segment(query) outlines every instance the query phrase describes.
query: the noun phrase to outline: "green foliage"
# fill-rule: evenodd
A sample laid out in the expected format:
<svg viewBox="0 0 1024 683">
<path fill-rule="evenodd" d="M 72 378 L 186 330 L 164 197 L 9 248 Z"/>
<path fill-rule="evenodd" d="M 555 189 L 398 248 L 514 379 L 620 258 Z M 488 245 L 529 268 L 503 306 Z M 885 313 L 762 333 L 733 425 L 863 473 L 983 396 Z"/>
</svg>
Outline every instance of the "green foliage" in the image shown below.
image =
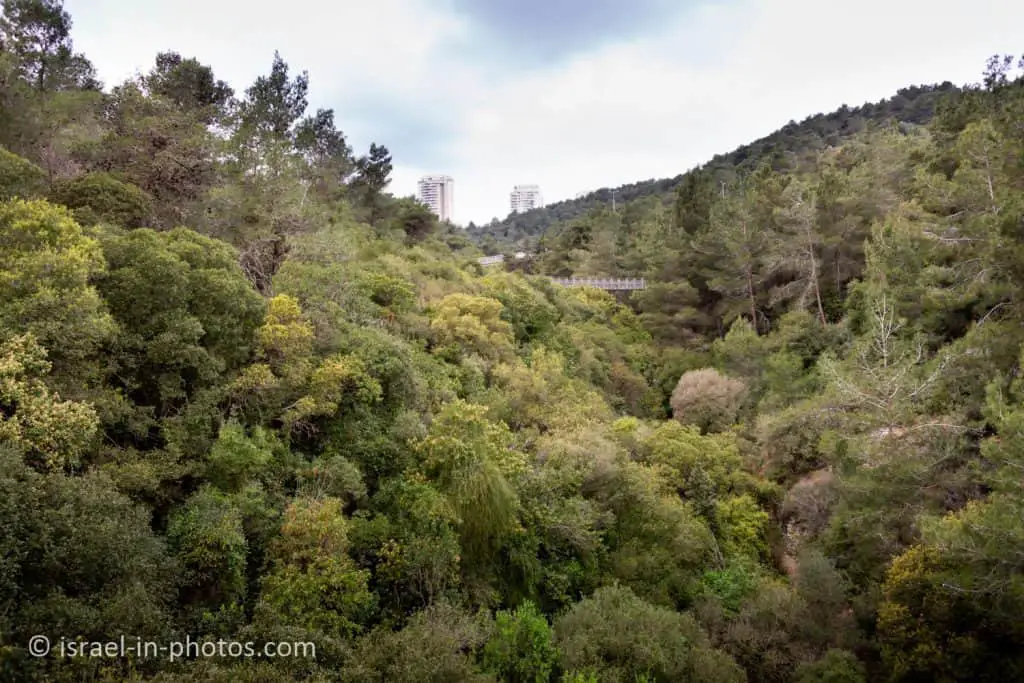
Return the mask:
<svg viewBox="0 0 1024 683">
<path fill-rule="evenodd" d="M 474 654 L 487 642 L 487 625 L 447 603 L 438 603 L 416 615 L 400 632 L 381 627 L 360 640 L 352 656 L 347 679 L 361 683 L 416 683 L 427 680 L 454 680 L 481 683 L 494 679 L 475 670 Z"/>
<path fill-rule="evenodd" d="M 367 587 L 369 573 L 356 567 L 347 554 L 349 544 L 347 522 L 342 514 L 341 501 L 333 498 L 317 499 L 298 499 L 287 508 L 280 534 L 272 548 L 273 569 L 261 580 L 260 619 L 273 619 L 273 623 L 295 627 L 337 638 L 351 636 L 359 632 L 374 608 L 375 599 Z"/>
<path fill-rule="evenodd" d="M 610 587 L 599 589 L 593 596 L 582 601 L 554 623 L 561 664 L 566 671 L 593 671 L 598 680 L 624 683 L 634 681 L 641 675 L 652 681 L 743 681 L 745 677 L 742 671 L 730 657 L 710 647 L 707 638 L 690 616 L 645 603 L 626 588 Z"/>
<path fill-rule="evenodd" d="M 78 465 L 82 454 L 90 445 L 97 431 L 98 423 L 96 414 L 91 405 L 67 401 L 62 401 L 47 388 L 41 379 L 51 368 L 44 351 L 30 334 L 15 338 L 0 345 L 0 442 L 15 445 L 24 452 L 28 462 L 43 470 L 59 470 Z"/>
<path fill-rule="evenodd" d="M 515 241 L 542 234 L 552 225 L 568 222 L 599 206 L 610 207 L 614 195 L 620 205 L 645 197 L 670 198 L 675 194 L 678 226 L 699 232 L 706 209 L 708 186 L 718 192 L 720 180 L 732 177 L 739 170 L 753 168 L 766 161 L 788 166 L 829 146 L 840 146 L 870 126 L 894 118 L 898 121 L 921 125 L 928 123 L 945 95 L 959 91 L 950 81 L 939 85 L 907 87 L 891 98 L 854 108 L 844 107 L 828 114 L 816 114 L 799 123 L 793 122 L 768 136 L 716 157 L 703 166 L 671 178 L 644 181 L 614 188 L 603 188 L 576 199 L 549 204 L 543 208 L 509 216 L 503 220 L 470 231 L 474 234 L 484 236 L 507 236 Z"/>
<path fill-rule="evenodd" d="M 27 200 L 35 198 L 43 194 L 45 190 L 46 175 L 44 170 L 28 160 L 0 147 L 0 202 L 18 198 Z"/>
<path fill-rule="evenodd" d="M 518 343 L 527 343 L 533 341 L 543 341 L 551 335 L 560 316 L 558 310 L 544 294 L 531 286 L 524 279 L 510 274 L 490 274 L 483 279 L 488 295 L 503 303 L 502 317 L 511 324 L 515 338 Z"/>
<path fill-rule="evenodd" d="M 1020 579 L 1020 565 L 1011 549 L 1019 546 L 1021 533 L 1021 503 L 1015 493 L 1019 485 L 1019 446 L 1014 436 L 1020 424 L 1020 409 L 1009 408 L 996 397 L 992 402 L 1001 434 L 984 443 L 983 453 L 992 465 L 988 477 L 995 490 L 985 501 L 973 501 L 954 514 L 923 520 L 922 542 L 896 558 L 887 572 L 878 623 L 884 658 L 898 679 L 924 675 L 961 681 L 970 676 L 982 681 L 1020 675 L 1022 661 L 1013 652 L 1024 634 L 1017 626 L 1017 617 L 1024 599 L 1024 586 Z"/>
<path fill-rule="evenodd" d="M 257 427 L 251 436 L 247 435 L 243 426 L 235 422 L 229 422 L 222 426 L 217 439 L 213 445 L 207 459 L 207 479 L 223 491 L 236 491 L 247 483 L 265 474 L 274 457 L 275 445 L 273 435 Z"/>
<path fill-rule="evenodd" d="M 83 673 L 73 660 L 30 657 L 25 645 L 31 636 L 54 630 L 75 634 L 85 640 L 102 640 L 114 632 L 133 633 L 144 639 L 170 638 L 179 569 L 166 552 L 163 540 L 149 528 L 150 511 L 119 493 L 106 476 L 98 472 L 70 478 L 61 474 L 41 475 L 24 466 L 17 452 L 0 446 L 0 522 L 5 530 L 0 575 L 5 581 L 0 592 L 5 611 L 5 644 L 0 663 L 5 671 L 24 680 L 73 680 Z M 113 662 L 113 679 L 128 675 L 125 669 Z"/>
<path fill-rule="evenodd" d="M 235 369 L 248 360 L 255 344 L 255 332 L 264 311 L 264 303 L 243 277 L 231 247 L 183 228 L 160 234 L 145 228 L 129 232 L 109 231 L 100 234 L 109 269 L 96 284 L 122 329 L 117 346 L 120 369 L 117 376 L 124 391 L 139 405 L 155 406 L 158 414 L 165 414 L 200 388 L 213 385 L 227 371 Z"/>
<path fill-rule="evenodd" d="M 721 546 L 726 557 L 748 558 L 756 560 L 764 556 L 768 550 L 765 538 L 769 521 L 769 516 L 750 495 L 732 497 L 716 502 L 715 518 L 721 531 Z"/>
<path fill-rule="evenodd" d="M 487 359 L 496 359 L 507 356 L 511 351 L 512 327 L 500 317 L 503 307 L 500 301 L 491 298 L 472 296 L 464 294 L 453 294 L 444 298 L 437 306 L 431 321 L 431 328 L 436 331 L 438 342 L 438 352 L 449 356 L 461 348 Z"/>
<path fill-rule="evenodd" d="M 105 269 L 103 254 L 97 241 L 85 235 L 66 209 L 40 201 L 14 200 L 0 204 L 0 241 L 5 246 L 0 252 L 0 324 L 5 334 L 31 333 L 48 352 L 58 372 L 74 373 L 114 332 L 114 326 L 91 280 L 101 275 Z"/>
<path fill-rule="evenodd" d="M 864 665 L 859 662 L 853 653 L 846 651 L 833 649 L 828 651 L 823 657 L 814 662 L 803 664 L 797 669 L 795 682 L 800 683 L 864 683 L 865 679 Z"/>
<path fill-rule="evenodd" d="M 716 500 L 731 493 L 743 492 L 752 489 L 753 477 L 743 471 L 743 462 L 734 439 L 726 435 L 702 435 L 694 426 L 682 426 L 673 421 L 663 423 L 641 442 L 639 451 L 644 461 L 669 468 L 671 480 L 681 495 L 693 505 L 706 518 L 714 520 Z"/>
<path fill-rule="evenodd" d="M 608 474 L 610 489 L 601 491 L 602 502 L 614 516 L 614 523 L 609 531 L 609 573 L 643 597 L 659 604 L 675 606 L 687 604 L 698 590 L 700 572 L 712 557 L 715 543 L 706 520 L 696 515 L 691 507 L 683 503 L 667 481 L 661 468 L 622 462 L 613 472 Z"/>
<path fill-rule="evenodd" d="M 52 200 L 71 209 L 77 221 L 84 225 L 91 225 L 102 222 L 127 228 L 140 228 L 146 223 L 151 210 L 151 199 L 145 192 L 136 186 L 123 182 L 108 174 L 102 173 L 90 173 L 56 185 L 50 195 Z"/>
<path fill-rule="evenodd" d="M 425 206 L 417 202 L 410 202 L 409 204 L 402 206 L 396 217 L 396 221 L 405 235 L 408 243 L 414 243 L 421 242 L 429 237 L 438 230 L 438 222 L 436 216 Z"/>
<path fill-rule="evenodd" d="M 550 679 L 558 654 L 552 640 L 553 634 L 547 622 L 531 602 L 524 602 L 514 612 L 500 611 L 495 615 L 495 632 L 485 646 L 482 653 L 483 668 L 499 676 L 504 680 L 516 683 L 546 683 Z"/>
<path fill-rule="evenodd" d="M 707 571 L 702 578 L 702 584 L 705 592 L 715 597 L 727 613 L 736 614 L 757 586 L 755 569 L 756 565 L 744 561 L 741 557 L 739 562 L 734 562 L 728 565 L 724 569 Z"/>
<path fill-rule="evenodd" d="M 437 483 L 440 490 L 445 493 L 457 517 L 463 545 L 472 560 L 487 552 L 499 538 L 513 529 L 517 522 L 518 497 L 513 486 L 514 480 L 525 468 L 524 457 L 510 449 L 510 435 L 506 425 L 486 420 L 486 407 L 456 401 L 446 407 L 434 420 L 426 437 L 416 445 L 425 474 Z"/>
<path fill-rule="evenodd" d="M 410 610 L 425 607 L 440 599 L 452 596 L 460 583 L 461 551 L 457 526 L 458 520 L 443 494 L 420 478 L 406 477 L 386 481 L 374 499 L 382 515 L 370 520 L 358 517 L 353 520 L 353 533 L 360 533 L 359 544 L 364 554 L 376 557 L 375 580 L 390 589 L 383 592 L 392 610 L 404 616 Z"/>
<path fill-rule="evenodd" d="M 307 393 L 290 406 L 283 415 L 284 423 L 292 428 L 305 424 L 314 418 L 334 415 L 346 402 L 373 403 L 382 400 L 382 388 L 379 382 L 367 373 L 364 364 L 359 358 L 343 355 L 338 355 L 324 360 L 310 375 Z"/>
<path fill-rule="evenodd" d="M 413 285 L 405 280 L 381 273 L 371 272 L 359 273 L 358 285 L 363 294 L 375 304 L 393 313 L 401 313 L 410 310 L 414 303 L 416 291 Z"/>
<path fill-rule="evenodd" d="M 150 71 L 101 93 L 90 63 L 72 50 L 70 17 L 55 0 L 11 0 L 0 15 L 0 571 L 0 677 L 16 681 L 714 681 L 1015 680 L 1021 678 L 1024 424 L 1022 366 L 1024 84 L 1006 57 L 991 60 L 981 86 L 911 88 L 882 103 L 812 117 L 673 179 L 608 190 L 466 231 L 437 221 L 424 206 L 387 193 L 394 161 L 384 144 L 355 155 L 331 110 L 307 111 L 310 80 L 280 57 L 237 98 L 209 66 L 171 51 L 158 54 Z M 119 635 L 315 643 L 317 658 L 181 662 L 31 657 L 24 644 L 39 633 L 115 641 Z M 486 272 L 476 264 L 472 239 L 504 229 L 532 255 Z M 645 277 L 648 289 L 629 295 L 553 285 L 548 275 Z M 492 238 L 486 253 L 513 251 Z"/>
<path fill-rule="evenodd" d="M 211 488 L 206 488 L 193 495 L 184 506 L 173 515 L 168 524 L 168 542 L 180 560 L 185 571 L 183 582 L 189 592 L 186 601 L 207 610 L 230 609 L 244 600 L 246 589 L 245 571 L 248 547 L 240 511 L 229 498 Z"/>
</svg>

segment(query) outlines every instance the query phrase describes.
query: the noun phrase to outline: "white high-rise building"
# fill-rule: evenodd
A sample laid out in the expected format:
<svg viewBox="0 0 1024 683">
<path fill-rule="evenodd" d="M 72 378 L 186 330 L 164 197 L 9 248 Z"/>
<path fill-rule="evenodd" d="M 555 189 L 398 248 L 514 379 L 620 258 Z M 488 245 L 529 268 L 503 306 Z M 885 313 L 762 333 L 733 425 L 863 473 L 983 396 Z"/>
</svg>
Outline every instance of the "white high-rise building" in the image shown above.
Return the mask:
<svg viewBox="0 0 1024 683">
<path fill-rule="evenodd" d="M 430 208 L 441 221 L 448 221 L 452 220 L 454 201 L 453 197 L 454 189 L 454 181 L 451 176 L 441 175 L 429 175 L 421 178 L 418 183 L 417 199 Z"/>
<path fill-rule="evenodd" d="M 540 189 L 538 185 L 515 185 L 510 195 L 510 204 L 512 213 L 518 213 L 537 208 L 542 208 L 544 205 Z"/>
</svg>

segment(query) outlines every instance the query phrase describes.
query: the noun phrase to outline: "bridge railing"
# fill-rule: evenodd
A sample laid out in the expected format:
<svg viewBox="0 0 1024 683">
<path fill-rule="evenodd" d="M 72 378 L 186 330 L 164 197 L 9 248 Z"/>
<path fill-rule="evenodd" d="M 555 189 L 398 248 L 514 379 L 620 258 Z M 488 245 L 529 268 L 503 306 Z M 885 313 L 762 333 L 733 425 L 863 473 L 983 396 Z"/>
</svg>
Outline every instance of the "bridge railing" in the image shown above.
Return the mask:
<svg viewBox="0 0 1024 683">
<path fill-rule="evenodd" d="M 642 278 L 578 278 L 574 277 L 566 278 L 551 277 L 552 282 L 567 287 L 591 287 L 611 291 L 618 291 L 641 290 L 646 289 L 646 281 Z M 481 256 L 476 260 L 480 265 L 487 266 L 500 264 L 505 261 L 505 255 Z M 527 253 L 517 253 L 515 258 L 519 259 L 531 256 Z"/>
<path fill-rule="evenodd" d="M 614 291 L 639 290 L 646 289 L 646 281 L 642 278 L 550 278 L 554 283 L 568 287 L 592 287 L 605 290 Z"/>
</svg>

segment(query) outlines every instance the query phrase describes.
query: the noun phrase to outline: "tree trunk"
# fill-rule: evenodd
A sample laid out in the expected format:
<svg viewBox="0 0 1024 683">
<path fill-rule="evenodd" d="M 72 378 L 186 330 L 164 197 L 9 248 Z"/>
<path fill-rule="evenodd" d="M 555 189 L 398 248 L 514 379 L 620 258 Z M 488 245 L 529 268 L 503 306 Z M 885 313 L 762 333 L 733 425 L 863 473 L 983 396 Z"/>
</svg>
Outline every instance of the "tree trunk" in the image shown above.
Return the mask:
<svg viewBox="0 0 1024 683">
<path fill-rule="evenodd" d="M 757 314 L 756 301 L 753 284 L 752 271 L 748 266 L 746 270 L 747 284 L 747 291 L 749 299 L 752 322 L 755 332 L 759 332 L 759 326 L 757 318 Z"/>
<path fill-rule="evenodd" d="M 813 242 L 811 238 L 811 233 L 809 223 L 806 228 L 807 244 L 809 262 L 811 267 L 810 271 L 810 275 L 816 300 L 820 323 L 824 326 L 827 322 L 823 307 L 818 277 L 817 265 Z"/>
</svg>

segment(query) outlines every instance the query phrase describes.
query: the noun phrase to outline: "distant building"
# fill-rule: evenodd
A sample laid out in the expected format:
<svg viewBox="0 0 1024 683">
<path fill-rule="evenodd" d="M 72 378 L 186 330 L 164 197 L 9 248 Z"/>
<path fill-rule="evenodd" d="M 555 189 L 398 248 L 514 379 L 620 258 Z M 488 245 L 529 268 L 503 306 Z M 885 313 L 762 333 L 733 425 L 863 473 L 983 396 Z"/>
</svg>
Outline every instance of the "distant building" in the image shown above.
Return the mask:
<svg viewBox="0 0 1024 683">
<path fill-rule="evenodd" d="M 430 208 L 433 213 L 442 221 L 450 221 L 453 215 L 454 197 L 454 181 L 451 176 L 441 175 L 429 175 L 421 178 L 418 183 L 417 199 Z"/>
<path fill-rule="evenodd" d="M 510 195 L 510 205 L 512 213 L 519 213 L 537 208 L 542 208 L 544 205 L 540 189 L 538 185 L 516 185 Z"/>
</svg>

